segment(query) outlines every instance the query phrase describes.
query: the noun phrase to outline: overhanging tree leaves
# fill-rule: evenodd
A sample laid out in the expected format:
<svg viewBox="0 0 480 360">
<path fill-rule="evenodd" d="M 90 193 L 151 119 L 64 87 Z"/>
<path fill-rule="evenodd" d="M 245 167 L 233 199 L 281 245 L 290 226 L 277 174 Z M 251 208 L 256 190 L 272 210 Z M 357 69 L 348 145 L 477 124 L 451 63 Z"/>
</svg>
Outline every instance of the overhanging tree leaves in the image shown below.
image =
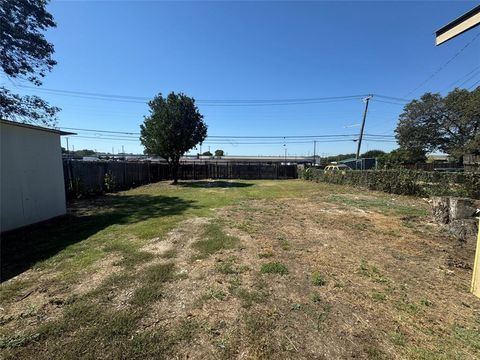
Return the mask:
<svg viewBox="0 0 480 360">
<path fill-rule="evenodd" d="M 176 94 L 172 92 L 167 97 L 163 97 L 162 94 L 157 95 L 153 100 L 149 102 L 150 111 L 150 115 L 144 118 L 144 122 L 141 126 L 141 135 L 140 139 L 145 148 L 145 154 L 162 156 L 171 165 L 174 184 L 178 183 L 178 174 L 179 160 L 185 153 L 203 142 L 207 135 L 207 126 L 203 120 L 203 116 L 199 112 L 196 106 L 193 98 L 187 96 L 182 93 Z"/>
<path fill-rule="evenodd" d="M 56 26 L 53 17 L 46 9 L 47 0 L 0 0 L 0 67 L 7 77 L 27 80 L 38 86 L 42 84 L 41 80 L 53 67 L 57 63 L 52 58 L 54 46 L 46 40 L 43 33 L 48 29 Z M 0 87 L 0 117 L 18 121 L 51 125 L 55 124 L 55 114 L 60 110 L 56 107 L 50 106 L 47 102 L 36 96 L 23 96 L 13 93 L 4 87 Z"/>
<path fill-rule="evenodd" d="M 395 131 L 401 149 L 417 153 L 422 152 L 441 151 L 460 159 L 466 153 L 471 153 L 480 129 L 480 86 L 470 92 L 465 89 L 455 89 L 444 98 L 439 94 L 426 93 L 418 100 L 414 100 L 405 106 L 404 111 L 400 116 L 399 123 Z"/>
</svg>

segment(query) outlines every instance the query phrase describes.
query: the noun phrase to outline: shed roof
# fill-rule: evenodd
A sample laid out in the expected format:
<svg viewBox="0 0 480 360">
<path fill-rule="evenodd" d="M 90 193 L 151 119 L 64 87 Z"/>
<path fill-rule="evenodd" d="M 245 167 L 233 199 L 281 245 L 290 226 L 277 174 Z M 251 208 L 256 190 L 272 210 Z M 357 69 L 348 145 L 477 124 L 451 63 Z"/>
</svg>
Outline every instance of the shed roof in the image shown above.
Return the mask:
<svg viewBox="0 0 480 360">
<path fill-rule="evenodd" d="M 29 124 L 12 121 L 8 120 L 0 119 L 0 124 L 3 124 L 15 126 L 27 128 L 34 130 L 49 132 L 57 134 L 61 136 L 66 135 L 76 135 L 76 133 L 71 132 L 67 132 L 52 128 L 43 127 Z"/>
</svg>

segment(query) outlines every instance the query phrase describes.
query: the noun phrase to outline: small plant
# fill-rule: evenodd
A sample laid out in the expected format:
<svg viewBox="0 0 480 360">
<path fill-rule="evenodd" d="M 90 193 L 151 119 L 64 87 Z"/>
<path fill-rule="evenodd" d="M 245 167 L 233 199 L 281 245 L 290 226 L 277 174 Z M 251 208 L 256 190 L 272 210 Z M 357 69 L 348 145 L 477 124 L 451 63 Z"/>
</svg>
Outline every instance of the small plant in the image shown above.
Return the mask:
<svg viewBox="0 0 480 360">
<path fill-rule="evenodd" d="M 398 331 L 394 331 L 394 332 L 389 333 L 389 335 L 391 342 L 395 345 L 400 346 L 404 346 L 406 341 L 405 342 L 405 338 L 404 334 Z"/>
<path fill-rule="evenodd" d="M 226 298 L 226 294 L 222 290 L 214 288 L 211 288 L 201 297 L 206 300 L 213 299 L 222 301 Z"/>
<path fill-rule="evenodd" d="M 371 295 L 372 299 L 375 301 L 385 301 L 386 299 L 386 295 L 384 293 L 380 292 L 373 292 Z"/>
<path fill-rule="evenodd" d="M 316 286 L 322 286 L 326 284 L 326 281 L 324 277 L 318 272 L 314 272 L 312 275 L 312 284 Z"/>
<path fill-rule="evenodd" d="M 312 302 L 317 303 L 321 302 L 321 297 L 319 293 L 317 292 L 313 292 L 310 297 L 311 297 Z"/>
<path fill-rule="evenodd" d="M 420 302 L 423 306 L 430 307 L 434 304 L 426 298 L 422 298 L 420 301 Z"/>
<path fill-rule="evenodd" d="M 284 275 L 288 274 L 288 268 L 284 265 L 278 262 L 272 262 L 262 265 L 261 270 L 262 273 L 270 273 Z"/>
<path fill-rule="evenodd" d="M 275 255 L 271 252 L 262 252 L 264 253 L 260 253 L 258 254 L 259 258 L 269 258 L 274 256 Z"/>
<path fill-rule="evenodd" d="M 244 272 L 249 269 L 248 268 L 247 266 L 236 266 L 234 263 L 234 258 L 230 258 L 224 261 L 223 261 L 216 265 L 216 269 L 221 273 L 226 274 L 239 274 Z"/>
<path fill-rule="evenodd" d="M 107 172 L 104 177 L 104 181 L 105 191 L 108 192 L 113 192 L 115 188 L 115 179 L 112 173 L 111 172 Z"/>
</svg>

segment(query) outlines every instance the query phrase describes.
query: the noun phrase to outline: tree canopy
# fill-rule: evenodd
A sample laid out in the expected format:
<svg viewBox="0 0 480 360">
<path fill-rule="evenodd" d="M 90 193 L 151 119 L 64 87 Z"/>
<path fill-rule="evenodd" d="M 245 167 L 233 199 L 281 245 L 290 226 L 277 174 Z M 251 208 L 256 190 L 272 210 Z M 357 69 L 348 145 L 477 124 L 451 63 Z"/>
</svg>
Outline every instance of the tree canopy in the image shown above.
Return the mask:
<svg viewBox="0 0 480 360">
<path fill-rule="evenodd" d="M 214 153 L 216 157 L 220 157 L 224 156 L 224 151 L 220 149 L 216 149 Z"/>
<path fill-rule="evenodd" d="M 369 150 L 361 155 L 362 158 L 376 158 L 385 155 L 385 152 L 381 150 Z"/>
<path fill-rule="evenodd" d="M 150 108 L 150 115 L 145 117 L 144 122 L 140 127 L 141 131 L 140 139 L 145 149 L 145 154 L 157 155 L 167 160 L 168 163 L 172 165 L 174 183 L 178 183 L 178 171 L 179 161 L 182 155 L 204 141 L 207 135 L 207 126 L 203 120 L 203 116 L 199 112 L 194 99 L 182 93 L 175 94 L 173 91 L 166 98 L 159 94 L 151 101 L 148 104 Z"/>
<path fill-rule="evenodd" d="M 471 92 L 465 89 L 455 89 L 443 98 L 440 94 L 425 93 L 419 100 L 414 100 L 405 106 L 404 111 L 400 116 L 398 125 L 395 131 L 401 150 L 412 152 L 416 154 L 437 151 L 441 151 L 460 159 L 464 154 L 478 152 L 480 125 L 480 86 Z"/>
<path fill-rule="evenodd" d="M 53 67 L 57 62 L 51 58 L 54 51 L 53 45 L 46 40 L 44 33 L 47 29 L 57 26 L 52 16 L 46 9 L 47 0 L 0 0 L 0 66 L 3 72 L 10 78 L 18 78 L 27 80 L 38 86 L 42 84 L 42 79 Z M 18 121 L 49 125 L 55 125 L 55 115 L 59 110 L 37 96 L 23 96 L 13 93 L 1 85 L 0 90 L 0 117 Z"/>
</svg>

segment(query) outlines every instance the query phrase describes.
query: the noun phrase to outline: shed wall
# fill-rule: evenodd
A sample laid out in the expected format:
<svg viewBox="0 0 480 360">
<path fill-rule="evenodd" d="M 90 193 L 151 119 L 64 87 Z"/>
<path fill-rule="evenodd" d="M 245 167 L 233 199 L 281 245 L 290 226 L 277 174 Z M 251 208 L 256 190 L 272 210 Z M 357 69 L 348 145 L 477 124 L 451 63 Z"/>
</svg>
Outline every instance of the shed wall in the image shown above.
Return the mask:
<svg viewBox="0 0 480 360">
<path fill-rule="evenodd" d="M 66 213 L 66 205 L 60 139 L 59 134 L 1 123 L 0 128 L 0 232 L 10 230 L 49 219 Z"/>
</svg>

